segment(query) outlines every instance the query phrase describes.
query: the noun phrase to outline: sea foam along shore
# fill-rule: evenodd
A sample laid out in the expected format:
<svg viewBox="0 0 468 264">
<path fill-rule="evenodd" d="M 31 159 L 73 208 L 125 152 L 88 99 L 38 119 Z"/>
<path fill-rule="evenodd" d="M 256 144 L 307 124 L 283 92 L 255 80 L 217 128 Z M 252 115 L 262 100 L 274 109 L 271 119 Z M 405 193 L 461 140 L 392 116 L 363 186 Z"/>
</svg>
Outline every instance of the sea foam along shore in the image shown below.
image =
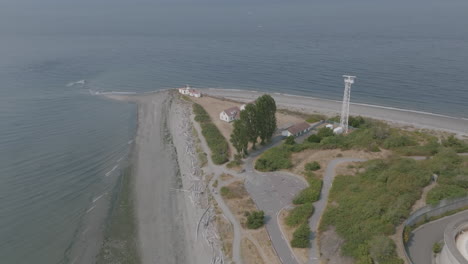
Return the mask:
<svg viewBox="0 0 468 264">
<path fill-rule="evenodd" d="M 398 125 L 405 125 L 413 126 L 417 128 L 446 131 L 460 135 L 468 136 L 468 119 L 464 118 L 459 118 L 425 112 L 378 106 L 372 105 L 351 103 L 350 110 L 351 115 L 358 115 L 383 120 Z M 340 113 L 341 109 L 341 102 L 337 101 L 303 96 L 299 96 L 279 93 L 273 93 L 272 95 L 280 107 L 303 112 L 311 112 L 322 113 L 328 115 L 335 115 Z M 207 89 L 199 89 L 205 94 L 245 102 L 250 102 L 265 92 L 230 89 L 218 89 L 211 88 Z M 468 110 L 465 114 L 468 114 Z"/>
<path fill-rule="evenodd" d="M 194 206 L 186 192 L 179 190 L 188 189 L 186 175 L 191 175 L 192 163 L 187 154 L 186 144 L 188 139 L 183 136 L 183 129 L 190 123 L 189 117 L 181 104 L 173 101 L 174 97 L 167 91 L 140 95 L 118 94 L 108 93 L 103 96 L 117 100 L 136 103 L 138 107 L 138 126 L 136 138 L 133 165 L 135 204 L 138 244 L 142 263 L 210 263 L 213 253 L 212 249 L 204 240 L 196 241 L 197 223 L 204 211 L 201 207 Z"/>
</svg>

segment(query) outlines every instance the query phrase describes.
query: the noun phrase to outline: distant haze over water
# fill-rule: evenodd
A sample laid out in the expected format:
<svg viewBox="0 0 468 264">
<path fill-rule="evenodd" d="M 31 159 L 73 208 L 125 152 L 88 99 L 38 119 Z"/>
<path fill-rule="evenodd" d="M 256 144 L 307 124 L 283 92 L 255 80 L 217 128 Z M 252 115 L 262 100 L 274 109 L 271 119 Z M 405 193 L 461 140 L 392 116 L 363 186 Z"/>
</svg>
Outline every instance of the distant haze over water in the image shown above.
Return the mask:
<svg viewBox="0 0 468 264">
<path fill-rule="evenodd" d="M 193 1 L 128 1 L 0 0 L 0 175 L 0 259 L 6 263 L 67 263 L 78 236 L 87 230 L 85 218 L 93 213 L 93 199 L 112 190 L 135 130 L 135 106 L 94 97 L 89 91 L 133 91 L 140 92 L 183 86 L 228 88 L 278 92 L 340 100 L 343 92 L 342 74 L 352 74 L 358 77 L 352 91 L 352 101 L 468 118 L 468 2 L 464 0 L 444 1 L 425 0 L 405 1 Z"/>
</svg>

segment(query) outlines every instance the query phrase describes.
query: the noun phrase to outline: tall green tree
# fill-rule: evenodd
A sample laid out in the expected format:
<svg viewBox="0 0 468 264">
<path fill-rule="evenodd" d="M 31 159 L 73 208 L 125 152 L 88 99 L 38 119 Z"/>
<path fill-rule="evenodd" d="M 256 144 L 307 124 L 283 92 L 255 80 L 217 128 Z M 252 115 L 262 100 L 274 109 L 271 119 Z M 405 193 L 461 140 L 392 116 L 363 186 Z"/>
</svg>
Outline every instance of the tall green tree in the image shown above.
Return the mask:
<svg viewBox="0 0 468 264">
<path fill-rule="evenodd" d="M 255 104 L 248 104 L 245 108 L 245 110 L 241 111 L 240 115 L 240 119 L 244 124 L 245 125 L 249 142 L 252 142 L 254 149 L 259 135 L 258 128 L 257 119 L 258 121 L 257 114 L 257 108 Z"/>
<path fill-rule="evenodd" d="M 235 120 L 233 124 L 233 132 L 232 132 L 230 140 L 233 145 L 236 149 L 238 153 L 239 154 L 243 156 L 247 154 L 247 151 L 249 139 L 245 122 L 241 120 Z"/>
<path fill-rule="evenodd" d="M 256 100 L 257 117 L 258 133 L 262 143 L 271 139 L 277 127 L 276 120 L 275 112 L 276 114 L 276 105 L 275 101 L 271 96 L 266 94 L 267 95 L 263 95 Z"/>
</svg>

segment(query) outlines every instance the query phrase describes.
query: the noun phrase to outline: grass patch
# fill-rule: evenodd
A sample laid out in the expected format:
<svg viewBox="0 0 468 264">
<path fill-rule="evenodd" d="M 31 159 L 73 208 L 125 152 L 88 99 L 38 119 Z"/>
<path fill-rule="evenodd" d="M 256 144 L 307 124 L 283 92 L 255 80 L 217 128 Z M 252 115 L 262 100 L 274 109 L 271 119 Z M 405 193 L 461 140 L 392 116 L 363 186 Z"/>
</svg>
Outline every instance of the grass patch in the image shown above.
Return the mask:
<svg viewBox="0 0 468 264">
<path fill-rule="evenodd" d="M 320 164 L 316 161 L 308 163 L 305 164 L 305 170 L 308 171 L 316 171 L 320 169 L 321 168 Z"/>
<path fill-rule="evenodd" d="M 193 106 L 193 110 L 195 114 L 195 120 L 200 123 L 202 129 L 202 133 L 206 140 L 208 145 L 211 150 L 212 154 L 211 156 L 213 163 L 220 165 L 228 161 L 229 148 L 226 140 L 217 127 L 212 122 L 208 114 L 202 106 L 198 104 L 194 103 Z"/>
<path fill-rule="evenodd" d="M 319 200 L 323 182 L 322 180 L 317 178 L 313 173 L 307 175 L 307 180 L 310 186 L 306 188 L 297 194 L 293 200 L 293 204 L 297 205 L 302 204 L 311 203 L 315 202 Z"/>
<path fill-rule="evenodd" d="M 395 233 L 395 227 L 407 218 L 415 201 L 419 199 L 423 187 L 429 184 L 432 173 L 422 161 L 402 158 L 393 158 L 386 160 L 375 160 L 369 161 L 364 164 L 365 171 L 353 176 L 337 176 L 330 191 L 329 204 L 325 212 L 319 230 L 324 231 L 330 226 L 335 226 L 338 234 L 346 240 L 341 250 L 344 255 L 354 257 L 359 262 L 365 263 L 372 257 L 370 240 L 376 237 L 389 235 Z M 386 254 L 390 259 L 378 263 L 400 263 L 393 249 L 392 253 Z"/>
<path fill-rule="evenodd" d="M 291 241 L 291 246 L 295 248 L 306 248 L 310 247 L 310 240 L 309 238 L 311 234 L 311 230 L 307 223 L 302 223 L 299 227 L 293 234 L 293 238 Z"/>
<path fill-rule="evenodd" d="M 427 200 L 429 204 L 435 204 L 444 199 L 448 199 L 466 196 L 468 193 L 468 162 L 462 157 L 457 154 L 455 149 L 451 148 L 443 148 L 431 159 L 423 161 L 427 167 L 431 169 L 434 174 L 438 175 L 438 180 L 439 186 L 435 187 L 428 193 Z"/>
<path fill-rule="evenodd" d="M 312 203 L 307 203 L 300 205 L 291 210 L 285 220 L 286 224 L 291 227 L 295 227 L 301 224 L 306 223 L 307 223 L 308 220 L 312 215 L 314 211 L 314 207 L 313 207 Z"/>
<path fill-rule="evenodd" d="M 129 264 L 138 263 L 142 262 L 138 253 L 137 228 L 134 213 L 132 192 L 131 167 L 127 167 L 124 171 L 118 186 L 119 190 L 117 193 L 116 201 L 111 209 L 110 220 L 105 231 L 103 244 L 97 258 L 96 263 L 101 264 L 120 263 Z"/>
<path fill-rule="evenodd" d="M 292 167 L 292 163 L 290 159 L 291 151 L 284 145 L 272 148 L 264 152 L 260 158 L 256 161 L 255 165 L 255 169 L 262 171 L 274 171 L 282 169 L 287 169 Z"/>
</svg>

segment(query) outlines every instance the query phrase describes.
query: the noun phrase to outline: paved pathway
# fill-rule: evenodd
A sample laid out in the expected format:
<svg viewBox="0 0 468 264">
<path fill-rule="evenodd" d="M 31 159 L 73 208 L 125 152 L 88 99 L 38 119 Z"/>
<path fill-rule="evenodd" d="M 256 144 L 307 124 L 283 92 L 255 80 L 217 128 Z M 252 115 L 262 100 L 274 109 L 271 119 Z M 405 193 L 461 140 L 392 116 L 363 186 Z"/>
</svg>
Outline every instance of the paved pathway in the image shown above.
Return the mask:
<svg viewBox="0 0 468 264">
<path fill-rule="evenodd" d="M 309 221 L 309 225 L 312 231 L 312 240 L 311 247 L 309 255 L 309 263 L 314 264 L 320 264 L 320 254 L 318 244 L 316 237 L 318 229 L 319 224 L 322 216 L 327 205 L 329 193 L 332 186 L 333 181 L 336 175 L 335 170 L 337 166 L 343 163 L 350 162 L 361 162 L 366 161 L 365 159 L 339 158 L 340 159 L 335 159 L 329 162 L 323 178 L 323 185 L 320 197 L 320 200 L 314 203 L 314 213 Z"/>
</svg>

